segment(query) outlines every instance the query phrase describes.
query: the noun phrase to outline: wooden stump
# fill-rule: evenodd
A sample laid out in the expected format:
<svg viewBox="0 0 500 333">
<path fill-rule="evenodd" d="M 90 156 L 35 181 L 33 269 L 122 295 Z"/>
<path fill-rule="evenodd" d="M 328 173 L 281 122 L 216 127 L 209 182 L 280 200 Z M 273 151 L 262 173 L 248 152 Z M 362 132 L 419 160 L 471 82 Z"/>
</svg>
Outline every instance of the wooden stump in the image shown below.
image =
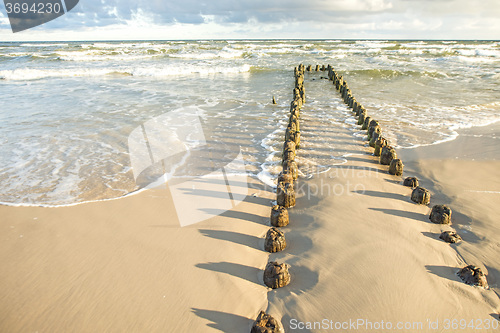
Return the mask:
<svg viewBox="0 0 500 333">
<path fill-rule="evenodd" d="M 354 108 L 354 104 L 356 101 L 353 95 L 351 94 L 349 94 L 348 105 L 350 108 Z"/>
<path fill-rule="evenodd" d="M 296 156 L 296 154 L 295 150 L 285 150 L 283 153 L 282 163 L 288 160 L 294 161 Z"/>
<path fill-rule="evenodd" d="M 290 274 L 288 270 L 288 264 L 280 264 L 276 262 L 269 262 L 266 266 L 264 273 L 264 281 L 265 285 L 271 288 L 275 289 L 283 287 L 290 283 Z"/>
<path fill-rule="evenodd" d="M 358 111 L 356 112 L 356 116 L 360 116 L 358 115 L 364 112 L 367 113 L 366 108 L 365 110 L 364 106 L 360 105 L 358 108 Z"/>
<path fill-rule="evenodd" d="M 294 130 L 290 127 L 287 127 L 287 129 L 285 135 L 285 140 L 290 140 L 294 142 L 296 146 L 296 148 L 300 148 L 300 131 Z"/>
<path fill-rule="evenodd" d="M 304 76 L 301 74 L 299 74 L 296 78 L 295 83 L 295 87 L 299 87 L 303 85 L 304 81 Z"/>
<path fill-rule="evenodd" d="M 394 148 L 390 146 L 386 146 L 382 148 L 380 156 L 380 164 L 385 165 L 390 165 L 391 161 L 396 158 L 398 157 Z"/>
<path fill-rule="evenodd" d="M 390 162 L 389 172 L 390 174 L 398 176 L 402 176 L 404 166 L 401 160 L 396 158 L 397 159 L 392 159 L 391 164 Z"/>
<path fill-rule="evenodd" d="M 376 126 L 369 126 L 368 129 L 367 133 L 368 133 L 367 137 L 368 141 L 370 141 L 374 134 L 374 133 L 381 134 L 381 127 L 378 125 L 374 125 Z"/>
<path fill-rule="evenodd" d="M 456 232 L 452 231 L 445 231 L 438 237 L 448 243 L 457 243 L 461 241 L 462 239 Z"/>
<path fill-rule="evenodd" d="M 295 194 L 292 183 L 280 183 L 277 187 L 277 201 L 278 205 L 288 208 L 295 206 Z"/>
<path fill-rule="evenodd" d="M 420 187 L 416 187 L 412 192 L 411 196 L 411 200 L 416 203 L 420 204 L 427 205 L 430 203 L 430 197 L 431 197 L 430 193 L 427 189 Z"/>
<path fill-rule="evenodd" d="M 369 146 L 373 148 L 377 147 L 376 146 L 376 143 L 379 137 L 381 137 L 381 133 L 374 131 L 372 134 L 371 138 L 369 142 Z"/>
<path fill-rule="evenodd" d="M 359 112 L 358 121 L 357 125 L 358 123 L 358 125 L 362 125 L 364 122 L 367 115 L 366 112 L 366 110 Z"/>
<path fill-rule="evenodd" d="M 293 180 L 293 175 L 288 171 L 282 171 L 278 176 L 278 184 L 281 183 L 293 183 L 294 179 Z"/>
<path fill-rule="evenodd" d="M 413 187 L 418 187 L 419 185 L 418 179 L 415 177 L 408 177 L 404 180 L 403 184 L 404 186 Z"/>
<path fill-rule="evenodd" d="M 294 150 L 294 151 L 296 150 L 296 146 L 294 141 L 290 140 L 288 140 L 284 142 L 283 148 L 283 152 L 287 150 Z"/>
<path fill-rule="evenodd" d="M 357 101 L 355 100 L 357 99 L 353 99 L 352 106 L 352 112 L 356 113 L 358 109 L 359 105 Z"/>
<path fill-rule="evenodd" d="M 289 118 L 289 125 L 294 126 L 296 130 L 296 131 L 300 131 L 300 123 L 297 115 L 295 114 L 291 114 Z"/>
<path fill-rule="evenodd" d="M 291 132 L 293 132 L 297 131 L 296 125 L 293 123 L 289 123 L 286 128 L 285 133 L 285 139 L 286 141 L 290 140 L 290 138 Z"/>
<path fill-rule="evenodd" d="M 451 222 L 451 218 L 452 212 L 451 210 L 448 206 L 444 205 L 434 205 L 429 216 L 429 218 L 433 223 L 440 224 L 450 224 Z"/>
<path fill-rule="evenodd" d="M 264 247 L 267 252 L 273 253 L 283 251 L 286 247 L 286 242 L 284 233 L 279 229 L 274 227 L 269 229 L 266 235 Z"/>
<path fill-rule="evenodd" d="M 281 327 L 280 323 L 274 318 L 271 315 L 267 314 L 263 311 L 261 311 L 253 324 L 251 329 L 251 333 L 280 333 L 284 331 Z"/>
<path fill-rule="evenodd" d="M 343 84 L 343 78 L 342 76 L 338 76 L 336 82 L 335 80 L 335 85 L 337 90 L 340 91 L 340 89 Z"/>
<path fill-rule="evenodd" d="M 277 227 L 283 227 L 288 225 L 289 223 L 289 217 L 287 209 L 285 207 L 278 205 L 274 205 L 276 206 L 273 206 L 271 211 L 270 222 L 272 226 Z"/>
<path fill-rule="evenodd" d="M 469 265 L 461 269 L 458 273 L 459 277 L 467 284 L 481 287 L 486 288 L 488 288 L 488 285 L 486 277 L 480 268 L 477 267 L 473 265 Z"/>
<path fill-rule="evenodd" d="M 299 117 L 299 113 L 300 109 L 299 105 L 297 101 L 293 100 L 291 103 L 290 108 L 290 113 L 295 114 Z"/>
<path fill-rule="evenodd" d="M 373 119 L 369 116 L 367 116 L 366 118 L 365 116 L 364 122 L 361 128 L 361 130 L 367 130 L 370 122 Z"/>
<path fill-rule="evenodd" d="M 298 168 L 296 162 L 292 160 L 287 160 L 283 161 L 283 171 L 289 172 L 292 176 L 294 181 L 295 180 L 298 178 Z"/>
<path fill-rule="evenodd" d="M 376 141 L 375 144 L 374 156 L 380 156 L 381 154 L 382 148 L 387 146 L 388 144 L 386 139 L 380 135 Z"/>
</svg>

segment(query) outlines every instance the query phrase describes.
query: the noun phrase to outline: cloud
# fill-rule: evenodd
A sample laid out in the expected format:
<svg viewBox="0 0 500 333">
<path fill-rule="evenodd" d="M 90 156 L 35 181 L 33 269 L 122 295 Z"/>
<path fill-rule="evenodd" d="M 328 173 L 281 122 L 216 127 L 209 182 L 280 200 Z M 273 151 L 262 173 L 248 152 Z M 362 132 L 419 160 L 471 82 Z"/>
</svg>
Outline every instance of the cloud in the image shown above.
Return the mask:
<svg viewBox="0 0 500 333">
<path fill-rule="evenodd" d="M 499 29 L 500 1 L 494 0 L 484 0 L 480 2 L 467 0 L 276 0 L 182 0 L 86 0 L 80 2 L 72 11 L 62 17 L 27 32 L 24 36 L 34 36 L 33 33 L 58 34 L 64 29 L 73 33 L 84 32 L 89 36 L 93 33 L 98 39 L 117 35 L 121 29 L 121 39 L 130 39 L 138 36 L 147 39 L 157 35 L 169 39 L 195 38 L 422 38 L 470 39 L 478 38 L 491 39 Z M 6 19 L 0 16 L 0 31 L 3 35 L 9 27 Z M 485 22 L 491 25 L 488 30 Z M 0 11 L 6 9 L 0 6 Z"/>
</svg>

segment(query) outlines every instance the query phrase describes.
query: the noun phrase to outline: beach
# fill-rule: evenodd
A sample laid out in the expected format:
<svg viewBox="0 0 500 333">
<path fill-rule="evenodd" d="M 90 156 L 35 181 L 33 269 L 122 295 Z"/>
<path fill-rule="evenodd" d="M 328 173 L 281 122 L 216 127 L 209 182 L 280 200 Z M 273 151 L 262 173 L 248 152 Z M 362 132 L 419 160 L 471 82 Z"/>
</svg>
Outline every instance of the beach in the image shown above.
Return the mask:
<svg viewBox="0 0 500 333">
<path fill-rule="evenodd" d="M 290 283 L 293 288 L 273 291 L 270 297 L 270 313 L 277 313 L 284 318 L 283 323 L 291 331 L 302 323 L 303 332 L 324 332 L 349 322 L 350 331 L 368 332 L 385 322 L 385 331 L 389 331 L 388 324 L 395 328 L 401 323 L 404 332 L 419 332 L 446 331 L 447 320 L 462 320 L 468 324 L 472 321 L 485 320 L 486 325 L 498 319 L 498 268 L 495 260 L 498 256 L 498 241 L 495 236 L 498 193 L 498 180 L 494 175 L 499 165 L 495 155 L 487 147 L 498 138 L 498 126 L 473 130 L 475 134 L 483 137 L 466 136 L 450 143 L 404 151 L 400 156 L 406 164 L 405 176 L 418 176 L 422 186 L 430 189 L 432 194 L 430 206 L 416 205 L 410 199 L 411 189 L 401 185 L 401 177 L 389 175 L 386 167 L 378 165 L 377 160 L 368 153 L 353 156 L 337 170 L 330 170 L 331 177 L 321 177 L 310 183 L 316 204 L 291 215 L 291 221 L 297 221 L 297 227 L 292 226 L 286 236 L 296 242 L 306 242 L 311 245 L 306 252 L 294 256 L 283 253 L 283 261 L 292 263 L 291 271 L 300 276 Z M 465 285 L 456 274 L 459 269 L 470 264 L 477 265 L 487 272 L 490 291 Z M 452 226 L 436 225 L 429 220 L 430 207 L 435 204 L 446 204 L 453 208 Z M 456 245 L 450 245 L 439 239 L 441 232 L 455 228 L 465 241 Z M 336 195 L 324 195 L 329 190 L 337 190 Z M 473 328 L 465 326 L 464 331 L 473 332 Z M 362 190 L 354 188 L 359 184 L 365 185 Z"/>
<path fill-rule="evenodd" d="M 283 228 L 288 246 L 283 252 L 269 254 L 263 250 L 264 237 L 269 227 L 270 210 L 276 197 L 274 188 L 252 173 L 248 176 L 247 197 L 234 208 L 199 223 L 181 227 L 170 189 L 151 189 L 121 198 L 60 207 L 1 206 L 0 279 L 1 332 L 102 332 L 145 331 L 248 332 L 259 311 L 264 310 L 279 320 L 287 332 L 313 332 L 334 331 L 336 325 L 349 323 L 351 332 L 367 332 L 383 325 L 402 325 L 402 332 L 424 332 L 447 331 L 445 324 L 453 320 L 485 326 L 498 322 L 499 305 L 497 281 L 499 277 L 497 224 L 499 180 L 497 176 L 499 124 L 460 130 L 455 140 L 433 145 L 396 150 L 406 166 L 404 176 L 390 176 L 366 144 L 350 110 L 345 107 L 330 82 L 317 73 L 306 75 L 307 101 L 301 113 L 301 147 L 297 152 L 297 162 L 302 173 L 296 185 L 297 204 L 289 209 L 290 225 Z M 263 270 L 270 259 L 290 264 L 291 282 L 287 287 L 273 290 L 263 285 Z M 455 273 L 469 263 L 481 267 L 487 276 L 490 290 L 466 285 Z M 431 191 L 431 205 L 418 205 L 410 200 L 411 188 L 401 185 L 405 176 L 417 176 L 422 186 Z M 433 204 L 448 204 L 453 210 L 451 226 L 433 224 L 428 217 Z M 464 241 L 451 246 L 438 238 L 441 231 L 454 228 Z M 284 137 L 283 125 L 278 120 L 272 125 L 278 130 L 270 140 L 277 147 Z M 288 101 L 282 101 L 272 117 L 286 119 Z M 379 110 L 377 114 L 385 131 L 387 118 Z M 271 156 L 279 160 L 278 152 Z"/>
<path fill-rule="evenodd" d="M 168 190 L 152 190 L 122 199 L 58 208 L 1 207 L 3 239 L 1 253 L 2 270 L 1 285 L 2 313 L 1 332 L 69 332 L 113 332 L 134 331 L 139 332 L 192 331 L 249 331 L 251 321 L 267 303 L 266 288 L 259 280 L 259 272 L 265 266 L 268 255 L 261 248 L 261 237 L 267 230 L 265 222 L 269 209 L 264 191 L 254 188 L 252 193 L 259 192 L 258 198 L 250 196 L 234 210 L 191 227 L 180 228 Z"/>
</svg>

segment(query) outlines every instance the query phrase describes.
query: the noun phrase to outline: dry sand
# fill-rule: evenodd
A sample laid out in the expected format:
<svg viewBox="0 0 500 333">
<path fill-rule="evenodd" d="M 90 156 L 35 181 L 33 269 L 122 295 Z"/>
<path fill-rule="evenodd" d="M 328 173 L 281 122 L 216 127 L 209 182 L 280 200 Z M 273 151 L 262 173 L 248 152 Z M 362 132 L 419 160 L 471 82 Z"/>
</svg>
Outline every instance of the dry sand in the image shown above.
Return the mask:
<svg viewBox="0 0 500 333">
<path fill-rule="evenodd" d="M 267 307 L 267 289 L 259 280 L 259 274 L 267 262 L 268 254 L 262 250 L 262 238 L 266 231 L 270 202 L 270 193 L 251 187 L 249 194 L 259 193 L 257 197 L 250 196 L 235 209 L 212 219 L 191 226 L 180 228 L 167 190 L 152 190 L 117 200 L 59 208 L 0 207 L 1 223 L 0 261 L 2 268 L 0 275 L 0 332 L 248 332 L 259 311 Z"/>
<path fill-rule="evenodd" d="M 498 293 L 500 237 L 498 231 L 499 162 L 497 158 L 499 126 L 477 129 L 479 134 L 464 135 L 450 143 L 400 152 L 406 166 L 405 176 L 417 175 L 433 195 L 431 204 L 446 203 L 454 210 L 452 227 L 436 225 L 427 220 L 430 208 L 410 202 L 411 189 L 401 185 L 402 177 L 390 176 L 360 139 L 353 138 L 349 129 L 342 127 L 328 131 L 304 111 L 302 132 L 304 148 L 314 140 L 312 133 L 327 137 L 330 147 L 351 147 L 354 152 L 346 163 L 308 180 L 299 180 L 297 206 L 290 210 L 290 225 L 285 228 L 288 246 L 284 252 L 270 255 L 262 250 L 273 193 L 253 180 L 247 199 L 233 210 L 195 225 L 180 228 L 168 190 L 152 190 L 117 200 L 60 208 L 0 207 L 0 265 L 0 332 L 249 332 L 251 324 L 260 310 L 266 310 L 281 321 L 287 332 L 323 332 L 327 329 L 293 329 L 301 322 L 341 323 L 362 320 L 378 325 L 418 325 L 399 332 L 445 332 L 445 320 L 496 320 L 500 305 Z M 284 288 L 272 291 L 262 285 L 262 270 L 269 259 L 283 261 L 291 265 L 292 283 Z M 467 264 L 476 264 L 487 272 L 491 290 L 465 285 L 454 273 Z M 438 239 L 439 232 L 455 228 L 465 240 L 460 245 L 450 245 Z M 346 332 L 383 332 L 387 330 L 368 330 L 364 324 Z M 462 149 L 459 155 L 443 153 L 456 151 Z M 474 332 L 478 330 L 466 329 L 459 332 Z M 437 321 L 437 329 L 428 328 Z"/>
</svg>

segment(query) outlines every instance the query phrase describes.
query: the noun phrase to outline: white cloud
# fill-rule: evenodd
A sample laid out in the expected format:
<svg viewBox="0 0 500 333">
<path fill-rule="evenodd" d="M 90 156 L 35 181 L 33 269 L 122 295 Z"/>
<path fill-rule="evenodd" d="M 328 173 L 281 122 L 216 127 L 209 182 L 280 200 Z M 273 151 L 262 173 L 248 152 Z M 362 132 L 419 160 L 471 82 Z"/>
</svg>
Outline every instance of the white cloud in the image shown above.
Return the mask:
<svg viewBox="0 0 500 333">
<path fill-rule="evenodd" d="M 171 0 L 82 0 L 73 11 L 51 22 L 31 30 L 15 34 L 10 31 L 8 19 L 0 11 L 0 40 L 109 39 L 187 39 L 220 38 L 381 38 L 417 39 L 497 39 L 500 28 L 500 0 L 471 1 L 461 0 L 266 0 L 212 0 L 208 1 L 190 0 L 177 1 Z"/>
<path fill-rule="evenodd" d="M 382 30 L 397 31 L 403 28 L 404 26 L 404 22 L 393 20 L 388 20 L 390 21 L 382 22 L 376 24 L 375 29 L 378 30 Z"/>
</svg>

